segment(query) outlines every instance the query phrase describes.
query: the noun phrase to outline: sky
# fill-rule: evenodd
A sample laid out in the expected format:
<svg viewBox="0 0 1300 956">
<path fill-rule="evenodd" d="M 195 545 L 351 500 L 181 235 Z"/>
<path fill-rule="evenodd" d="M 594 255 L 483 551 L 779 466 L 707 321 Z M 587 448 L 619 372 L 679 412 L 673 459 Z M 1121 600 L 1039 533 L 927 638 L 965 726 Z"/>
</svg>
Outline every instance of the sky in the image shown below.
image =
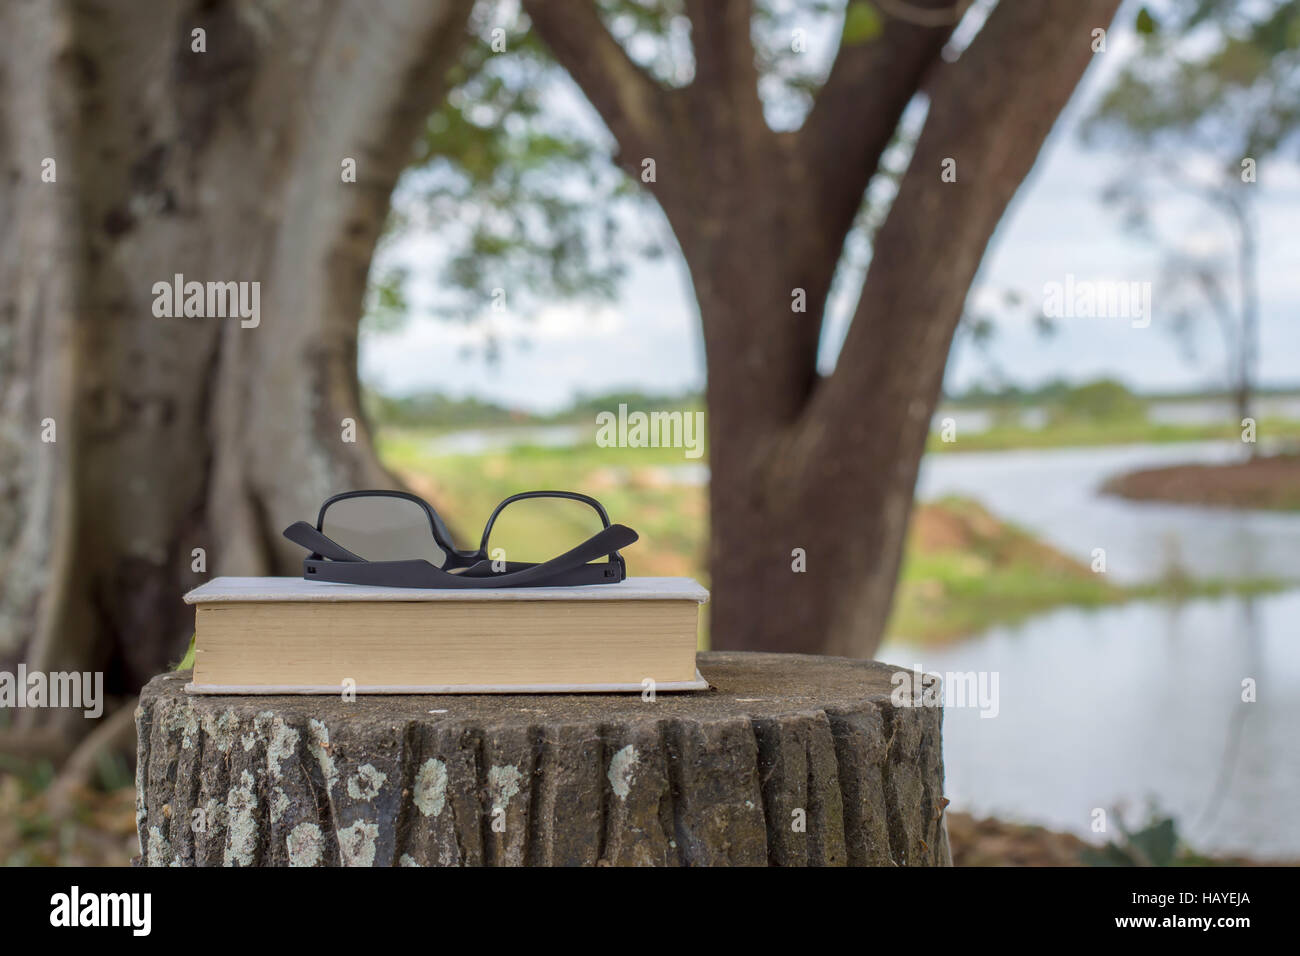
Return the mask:
<svg viewBox="0 0 1300 956">
<path fill-rule="evenodd" d="M 1102 189 L 1118 176 L 1133 175 L 1130 157 L 1116 150 L 1083 147 L 1076 129 L 1135 42 L 1131 29 L 1133 6 L 1128 4 L 1109 33 L 1107 53 L 1097 55 L 995 235 L 971 292 L 970 304 L 994 320 L 995 332 L 985 355 L 960 340 L 950 359 L 945 386 L 950 393 L 990 379 L 993 364 L 1002 378 L 1027 387 L 1058 378 L 1079 382 L 1105 376 L 1118 378 L 1137 390 L 1160 392 L 1222 387 L 1225 382 L 1223 342 L 1210 322 L 1203 323 L 1191 356 L 1169 325 L 1169 302 L 1158 281 L 1159 253 L 1123 231 L 1117 215 L 1101 203 Z M 670 238 L 668 255 L 652 260 L 634 260 L 614 302 L 603 304 L 553 302 L 529 316 L 485 312 L 483 320 L 466 325 L 433 319 L 421 304 L 433 300 L 440 237 L 419 232 L 399 238 L 382 255 L 412 267 L 409 320 L 396 332 L 362 334 L 360 369 L 365 384 L 394 395 L 431 390 L 458 397 L 471 396 L 540 413 L 560 409 L 578 396 L 629 388 L 663 395 L 703 388 L 705 376 L 699 317 L 686 269 Z M 1276 159 L 1258 169 L 1258 196 L 1260 307 L 1259 382 L 1282 386 L 1300 384 L 1300 328 L 1295 321 L 1300 296 L 1300 165 Z M 1144 328 L 1128 318 L 1066 318 L 1056 323 L 1056 335 L 1043 337 L 1032 318 L 1051 283 L 1064 284 L 1071 275 L 1076 282 L 1152 282 L 1151 323 Z M 1157 201 L 1156 218 L 1192 248 L 1224 250 L 1226 224 L 1184 197 L 1169 194 Z M 831 301 L 821 352 L 822 370 L 830 371 L 850 318 L 856 289 Z M 556 107 L 584 126 L 603 135 L 598 119 L 567 78 L 556 92 Z M 632 227 L 654 237 L 670 237 L 666 221 L 652 204 L 645 204 Z M 494 364 L 463 353 L 490 332 L 505 344 Z M 1006 290 L 1018 290 L 1026 305 L 1010 310 L 1001 304 Z M 830 51 L 834 44 L 816 36 L 812 42 Z"/>
</svg>

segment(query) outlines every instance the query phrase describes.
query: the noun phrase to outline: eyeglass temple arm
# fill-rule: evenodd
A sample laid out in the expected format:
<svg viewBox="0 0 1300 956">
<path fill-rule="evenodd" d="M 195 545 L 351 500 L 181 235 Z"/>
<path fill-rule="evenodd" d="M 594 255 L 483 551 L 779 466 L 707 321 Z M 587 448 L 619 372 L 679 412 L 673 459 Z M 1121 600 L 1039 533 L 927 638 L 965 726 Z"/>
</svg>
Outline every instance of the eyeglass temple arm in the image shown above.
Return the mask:
<svg viewBox="0 0 1300 956">
<path fill-rule="evenodd" d="M 309 523 L 302 521 L 297 521 L 284 530 L 283 535 L 288 539 L 312 552 L 326 558 L 338 561 L 363 562 L 367 560 L 347 550 L 324 535 Z"/>
<path fill-rule="evenodd" d="M 569 551 L 547 561 L 523 570 L 495 576 L 496 580 L 514 584 L 518 583 L 525 584 L 585 565 L 605 556 L 621 560 L 617 551 L 637 541 L 639 536 L 635 531 L 621 524 L 613 524 Z"/>
</svg>

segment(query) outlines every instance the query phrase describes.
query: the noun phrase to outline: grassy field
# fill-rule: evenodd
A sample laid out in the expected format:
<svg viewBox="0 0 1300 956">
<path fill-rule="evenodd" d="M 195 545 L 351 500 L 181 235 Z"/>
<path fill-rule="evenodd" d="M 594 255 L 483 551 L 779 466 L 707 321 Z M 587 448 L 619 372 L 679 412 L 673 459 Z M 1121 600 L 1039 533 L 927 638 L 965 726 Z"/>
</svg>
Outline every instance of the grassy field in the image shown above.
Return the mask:
<svg viewBox="0 0 1300 956">
<path fill-rule="evenodd" d="M 476 454 L 439 454 L 428 431 L 392 430 L 380 434 L 380 455 L 414 490 L 436 503 L 462 546 L 477 546 L 481 530 L 494 505 L 512 493 L 534 489 L 568 489 L 592 494 L 606 506 L 612 520 L 636 528 L 642 539 L 625 553 L 635 575 L 687 575 L 707 583 L 707 488 L 699 482 L 699 468 L 683 473 L 686 462 L 680 449 L 602 448 L 587 442 L 563 449 L 522 446 Z M 1181 598 L 1230 590 L 1270 590 L 1271 582 L 1221 583 L 1177 579 L 1137 588 L 1120 587 L 1016 527 L 1003 522 L 971 500 L 947 499 L 919 505 L 910 530 L 889 635 L 919 642 L 951 640 L 1063 605 L 1092 607 L 1142 597 Z M 530 528 L 540 541 L 569 541 L 573 530 L 558 523 L 548 526 L 543 517 Z"/>
<path fill-rule="evenodd" d="M 998 424 L 982 432 L 963 433 L 960 428 L 960 411 L 953 414 L 959 424 L 955 442 L 944 442 L 937 431 L 931 433 L 927 446 L 929 452 L 950 452 L 1007 450 L 1025 448 L 1083 447 L 1142 443 L 1159 444 L 1216 440 L 1241 441 L 1241 429 L 1230 422 L 1222 425 L 1156 423 L 1141 419 L 1110 421 L 1083 420 L 1055 423 L 1050 427 L 1032 428 L 1007 424 Z M 1300 421 L 1264 419 L 1257 422 L 1257 440 L 1262 441 L 1300 442 Z"/>
</svg>

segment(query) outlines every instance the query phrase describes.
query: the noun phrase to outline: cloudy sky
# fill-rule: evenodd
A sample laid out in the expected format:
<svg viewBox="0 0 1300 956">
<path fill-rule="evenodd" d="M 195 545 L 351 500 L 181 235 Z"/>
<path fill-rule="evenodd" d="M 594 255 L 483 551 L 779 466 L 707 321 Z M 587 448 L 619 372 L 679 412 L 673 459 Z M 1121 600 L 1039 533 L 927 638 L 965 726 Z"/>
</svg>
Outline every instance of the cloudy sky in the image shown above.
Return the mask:
<svg viewBox="0 0 1300 956">
<path fill-rule="evenodd" d="M 1118 176 L 1132 173 L 1123 154 L 1082 147 L 1076 126 L 1106 85 L 1134 40 L 1126 27 L 1112 28 L 1108 52 L 1097 57 L 996 234 L 972 292 L 972 305 L 995 318 L 996 332 L 988 350 L 1003 376 L 1025 386 L 1060 377 L 1080 381 L 1107 375 L 1148 391 L 1216 387 L 1224 383 L 1222 340 L 1208 321 L 1191 358 L 1170 329 L 1158 277 L 1160 257 L 1150 247 L 1124 233 L 1116 215 L 1101 204 L 1100 192 Z M 437 235 L 416 234 L 396 242 L 386 255 L 417 269 L 408 291 L 413 313 L 399 332 L 363 336 L 360 372 L 366 383 L 395 394 L 431 389 L 457 396 L 472 395 L 519 408 L 552 411 L 579 394 L 627 387 L 664 394 L 703 386 L 704 370 L 699 318 L 683 263 L 676 251 L 655 261 L 635 261 L 614 302 L 601 306 L 556 301 L 528 318 L 487 312 L 483 321 L 462 326 L 432 319 L 422 306 L 440 249 Z M 1275 160 L 1259 172 L 1260 381 L 1279 385 L 1300 384 L 1300 332 L 1295 321 L 1300 295 L 1300 165 Z M 1144 329 L 1123 318 L 1076 318 L 1059 321 L 1057 334 L 1045 339 L 1030 318 L 1049 283 L 1064 283 L 1070 274 L 1078 281 L 1152 281 L 1153 322 Z M 1194 201 L 1170 195 L 1157 205 L 1157 219 L 1193 249 L 1228 251 L 1226 224 Z M 990 377 L 989 358 L 960 343 L 949 363 L 947 387 L 954 391 Z M 832 305 L 820 356 L 825 370 L 832 366 L 855 302 L 846 296 Z M 579 94 L 569 87 L 556 92 L 557 106 L 595 129 L 599 122 Z M 490 330 L 505 346 L 493 365 L 463 355 L 464 346 L 478 344 Z M 667 225 L 653 208 L 634 226 L 652 235 L 668 236 Z M 1000 304 L 1007 289 L 1021 293 L 1027 305 L 1011 311 Z"/>
</svg>

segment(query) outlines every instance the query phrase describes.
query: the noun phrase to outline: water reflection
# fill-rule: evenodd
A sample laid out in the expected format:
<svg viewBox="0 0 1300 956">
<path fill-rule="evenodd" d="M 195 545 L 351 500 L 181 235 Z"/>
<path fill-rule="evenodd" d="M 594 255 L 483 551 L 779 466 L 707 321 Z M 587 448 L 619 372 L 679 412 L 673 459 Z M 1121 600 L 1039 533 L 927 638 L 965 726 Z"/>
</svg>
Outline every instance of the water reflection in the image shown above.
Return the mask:
<svg viewBox="0 0 1300 956">
<path fill-rule="evenodd" d="M 1038 823 L 1088 836 L 1093 808 L 1127 807 L 1131 821 L 1143 821 L 1149 801 L 1178 818 L 1184 837 L 1200 851 L 1300 860 L 1300 821 L 1292 811 L 1300 799 L 1300 648 L 1296 632 L 1300 614 L 1300 590 L 1262 597 L 1197 600 L 1180 606 L 1146 600 L 1096 611 L 1058 610 L 1014 627 L 999 628 L 950 648 L 922 650 L 897 643 L 884 648 L 881 659 L 938 672 L 998 671 L 1000 696 L 998 717 L 983 720 L 976 708 L 949 709 L 944 728 L 948 795 L 961 810 Z M 1256 681 L 1257 701 L 1242 702 L 1243 680 Z"/>
</svg>

